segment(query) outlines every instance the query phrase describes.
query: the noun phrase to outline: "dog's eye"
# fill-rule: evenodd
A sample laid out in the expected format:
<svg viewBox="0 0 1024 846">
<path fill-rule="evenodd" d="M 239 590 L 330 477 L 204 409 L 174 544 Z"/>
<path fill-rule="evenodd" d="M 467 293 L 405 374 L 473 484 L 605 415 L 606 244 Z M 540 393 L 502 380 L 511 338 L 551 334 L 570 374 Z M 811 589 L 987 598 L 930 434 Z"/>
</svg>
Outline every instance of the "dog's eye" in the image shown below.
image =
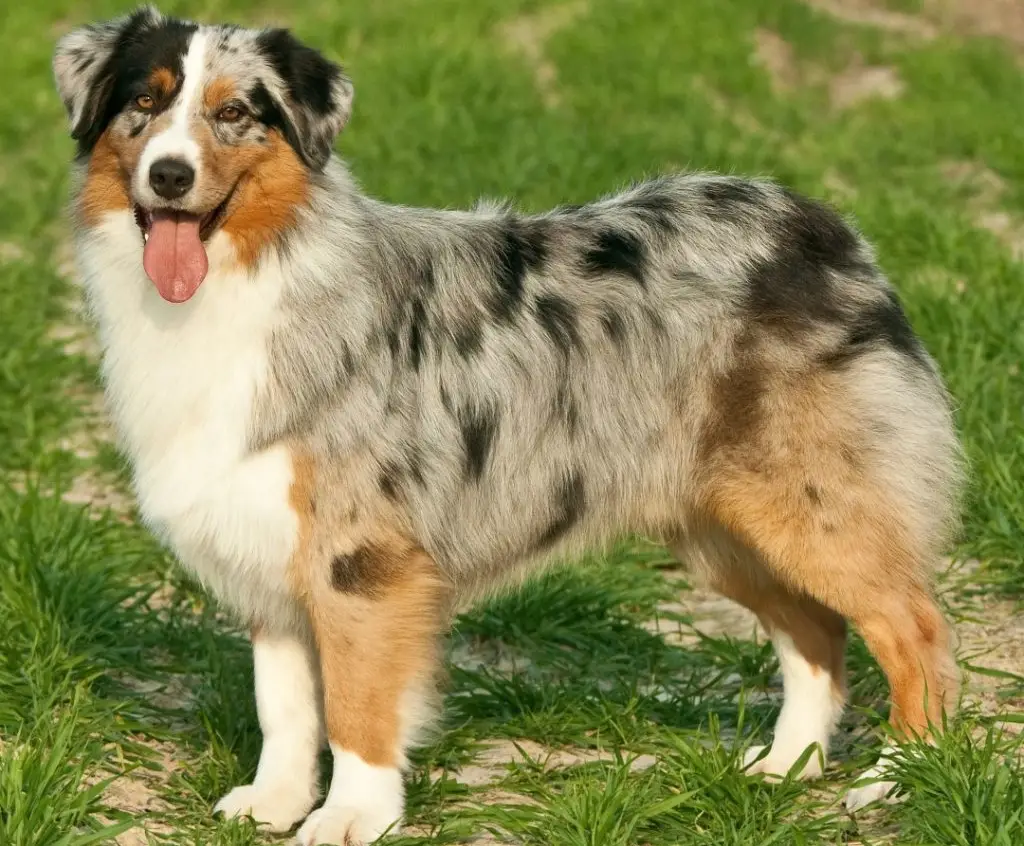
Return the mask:
<svg viewBox="0 0 1024 846">
<path fill-rule="evenodd" d="M 243 115 L 243 111 L 241 107 L 234 105 L 229 105 L 222 108 L 217 114 L 217 120 L 226 123 L 232 123 L 241 119 Z"/>
<path fill-rule="evenodd" d="M 135 100 L 135 104 L 141 111 L 149 111 L 154 107 L 155 103 L 153 97 L 148 94 L 141 94 Z"/>
</svg>

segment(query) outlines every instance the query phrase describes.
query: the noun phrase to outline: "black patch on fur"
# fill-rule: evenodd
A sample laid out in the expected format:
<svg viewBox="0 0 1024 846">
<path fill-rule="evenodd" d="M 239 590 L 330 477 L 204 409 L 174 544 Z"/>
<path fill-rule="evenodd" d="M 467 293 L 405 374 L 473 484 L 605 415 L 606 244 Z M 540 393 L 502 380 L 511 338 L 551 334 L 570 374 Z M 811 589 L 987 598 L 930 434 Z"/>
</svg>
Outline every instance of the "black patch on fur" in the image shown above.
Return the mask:
<svg viewBox="0 0 1024 846">
<path fill-rule="evenodd" d="M 394 501 L 398 500 L 400 496 L 400 489 L 402 478 L 401 469 L 393 462 L 389 462 L 384 464 L 378 477 L 378 487 L 387 499 Z"/>
<path fill-rule="evenodd" d="M 600 319 L 605 334 L 616 346 L 621 348 L 626 343 L 626 324 L 621 314 L 608 306 L 602 313 Z"/>
<path fill-rule="evenodd" d="M 78 157 L 84 157 L 88 155 L 111 122 L 127 105 L 131 100 L 148 91 L 148 79 L 156 68 L 168 68 L 181 83 L 183 62 L 190 38 L 197 28 L 196 24 L 166 17 L 155 25 L 148 11 L 142 8 L 127 18 L 117 36 L 108 59 L 96 74 L 80 120 L 71 132 L 72 138 L 78 142 Z"/>
<path fill-rule="evenodd" d="M 498 239 L 495 261 L 495 290 L 489 304 L 489 309 L 495 320 L 505 323 L 512 323 L 522 306 L 526 272 L 542 270 L 547 257 L 547 230 L 537 221 L 525 222 L 517 218 L 510 217 L 505 220 Z"/>
<path fill-rule="evenodd" d="M 823 204 L 794 194 L 788 194 L 794 208 L 780 222 L 775 234 L 777 245 L 774 255 L 769 259 L 757 262 L 747 274 L 750 287 L 748 304 L 755 321 L 783 331 L 801 330 L 820 322 L 836 323 L 845 316 L 830 277 L 830 271 L 846 275 L 872 274 L 873 270 L 861 257 L 860 241 L 837 213 Z"/>
<path fill-rule="evenodd" d="M 267 127 L 278 129 L 284 135 L 288 130 L 286 119 L 262 81 L 257 81 L 249 92 L 249 99 L 253 112 L 254 117 Z"/>
<path fill-rule="evenodd" d="M 334 589 L 340 592 L 372 599 L 379 598 L 384 592 L 388 584 L 394 581 L 396 575 L 396 569 L 392 560 L 385 554 L 371 546 L 364 546 L 349 554 L 335 555 L 331 562 L 331 584 Z"/>
<path fill-rule="evenodd" d="M 427 255 L 422 262 L 418 264 L 418 284 L 425 292 L 430 293 L 436 288 L 436 274 L 433 260 Z"/>
<path fill-rule="evenodd" d="M 762 203 L 763 195 L 755 186 L 743 180 L 734 178 L 721 178 L 705 183 L 702 187 L 702 194 L 708 205 L 705 210 L 708 215 L 717 219 L 739 223 L 749 211 L 751 206 Z"/>
<path fill-rule="evenodd" d="M 830 276 L 834 274 L 877 283 L 877 271 L 864 257 L 858 237 L 836 212 L 824 204 L 789 193 L 794 208 L 777 230 L 778 247 L 773 257 L 754 266 L 749 273 L 750 288 L 749 305 L 754 321 L 768 328 L 788 334 L 799 333 L 821 323 L 841 326 L 847 331 L 844 341 L 822 359 L 825 366 L 840 367 L 867 350 L 884 344 L 921 364 L 927 363 L 924 350 L 912 330 L 897 295 L 887 290 L 884 298 L 865 306 L 846 303 Z"/>
<path fill-rule="evenodd" d="M 347 377 L 351 376 L 355 370 L 355 363 L 354 356 L 350 347 L 347 343 L 342 342 L 340 345 L 343 375 Z"/>
<path fill-rule="evenodd" d="M 454 410 L 450 395 L 447 388 L 443 382 L 439 382 L 439 397 L 442 405 L 448 414 L 454 416 Z"/>
<path fill-rule="evenodd" d="M 500 425 L 500 416 L 496 408 L 492 405 L 479 408 L 469 406 L 461 410 L 458 416 L 458 421 L 465 451 L 465 474 L 468 479 L 478 481 L 482 476 L 491 453 L 493 443 Z"/>
<path fill-rule="evenodd" d="M 646 283 L 645 277 L 646 257 L 644 245 L 636 235 L 626 231 L 607 229 L 598 234 L 595 245 L 584 252 L 584 268 L 590 275 L 600 275 L 608 273 L 619 273 L 630 277 L 643 287 Z"/>
<path fill-rule="evenodd" d="M 401 350 L 401 342 L 397 326 L 392 326 L 387 332 L 386 337 L 387 345 L 390 353 L 393 359 L 399 357 Z"/>
<path fill-rule="evenodd" d="M 660 180 L 652 180 L 635 188 L 629 197 L 626 207 L 634 210 L 642 220 L 653 228 L 665 233 L 673 233 L 676 229 L 676 217 L 678 213 L 678 205 L 668 189 L 666 181 Z"/>
<path fill-rule="evenodd" d="M 578 329 L 576 310 L 569 301 L 561 297 L 549 294 L 536 297 L 535 312 L 538 321 L 564 356 L 568 355 L 575 349 L 581 349 L 581 341 Z"/>
<path fill-rule="evenodd" d="M 821 494 L 819 489 L 814 484 L 808 483 L 804 487 L 804 492 L 806 497 L 812 505 L 819 506 L 821 503 Z"/>
<path fill-rule="evenodd" d="M 256 47 L 268 61 L 288 88 L 289 94 L 296 103 L 321 115 L 326 115 L 334 108 L 332 87 L 341 70 L 315 50 L 302 44 L 287 29 L 271 29 L 260 33 L 256 39 Z"/>
<path fill-rule="evenodd" d="M 665 322 L 661 314 L 653 307 L 644 307 L 643 313 L 651 327 L 653 333 L 663 337 L 667 334 L 667 330 Z"/>
<path fill-rule="evenodd" d="M 823 363 L 832 368 L 840 368 L 869 350 L 885 345 L 922 365 L 927 365 L 927 358 L 923 347 L 913 331 L 897 294 L 891 290 L 886 292 L 886 300 L 875 303 L 858 313 L 853 320 L 848 333 L 841 346 L 824 357 Z"/>
<path fill-rule="evenodd" d="M 312 170 L 321 171 L 330 157 L 335 134 L 343 116 L 340 111 L 345 104 L 334 102 L 335 85 L 342 77 L 342 69 L 315 50 L 303 45 L 285 28 L 262 31 L 256 38 L 256 49 L 268 61 L 282 81 L 287 91 L 287 108 L 281 108 L 278 113 L 283 122 L 282 131 L 289 144 Z"/>
<path fill-rule="evenodd" d="M 554 493 L 553 501 L 554 519 L 538 538 L 537 549 L 543 549 L 549 547 L 561 538 L 582 518 L 586 506 L 585 487 L 582 474 L 578 469 L 574 469 L 560 481 Z"/>
<path fill-rule="evenodd" d="M 482 348 L 482 339 L 483 335 L 482 328 L 478 322 L 463 324 L 455 332 L 455 344 L 457 352 L 464 360 L 468 360 L 475 356 Z"/>
<path fill-rule="evenodd" d="M 577 433 L 579 422 L 579 409 L 574 395 L 570 386 L 568 373 L 563 372 L 556 389 L 554 404 L 556 416 L 563 422 L 571 437 Z"/>
<path fill-rule="evenodd" d="M 409 331 L 409 358 L 410 364 L 414 370 L 418 371 L 422 360 L 427 331 L 427 318 L 422 299 L 417 298 L 412 304 Z"/>
<path fill-rule="evenodd" d="M 423 464 L 421 456 L 417 448 L 413 448 L 413 451 L 409 458 L 408 469 L 408 473 L 410 477 L 421 488 L 425 487 L 425 478 L 423 472 Z"/>
</svg>

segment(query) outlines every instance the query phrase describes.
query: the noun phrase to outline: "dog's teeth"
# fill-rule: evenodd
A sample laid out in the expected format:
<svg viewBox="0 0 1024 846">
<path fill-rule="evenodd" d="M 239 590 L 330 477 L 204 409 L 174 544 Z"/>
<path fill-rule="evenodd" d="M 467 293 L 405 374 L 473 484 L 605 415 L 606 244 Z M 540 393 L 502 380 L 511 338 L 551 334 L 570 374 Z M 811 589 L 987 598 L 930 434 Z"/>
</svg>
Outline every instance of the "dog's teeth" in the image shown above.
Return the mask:
<svg viewBox="0 0 1024 846">
<path fill-rule="evenodd" d="M 148 242 L 149 237 L 149 233 L 148 232 L 144 232 L 143 234 L 144 242 Z"/>
</svg>

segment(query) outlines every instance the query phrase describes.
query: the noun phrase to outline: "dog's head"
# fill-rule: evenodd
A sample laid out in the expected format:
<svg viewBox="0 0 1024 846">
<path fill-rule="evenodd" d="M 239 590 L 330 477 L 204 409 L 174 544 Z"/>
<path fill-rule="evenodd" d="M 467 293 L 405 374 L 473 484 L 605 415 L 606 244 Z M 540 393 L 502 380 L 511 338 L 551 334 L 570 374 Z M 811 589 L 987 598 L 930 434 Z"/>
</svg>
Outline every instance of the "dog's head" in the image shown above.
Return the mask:
<svg viewBox="0 0 1024 846">
<path fill-rule="evenodd" d="M 242 264 L 255 262 L 263 248 L 294 221 L 296 206 L 305 200 L 311 173 L 325 168 L 334 141 L 350 114 L 353 90 L 342 69 L 299 42 L 286 29 L 249 30 L 228 26 L 205 26 L 164 16 L 147 6 L 126 17 L 73 31 L 59 42 L 53 62 L 57 86 L 69 116 L 71 134 L 88 166 L 78 206 L 84 225 L 96 225 L 107 211 L 133 209 L 140 228 L 145 270 L 165 298 L 178 303 L 191 297 L 208 271 L 205 244 L 219 228 L 230 234 Z"/>
</svg>

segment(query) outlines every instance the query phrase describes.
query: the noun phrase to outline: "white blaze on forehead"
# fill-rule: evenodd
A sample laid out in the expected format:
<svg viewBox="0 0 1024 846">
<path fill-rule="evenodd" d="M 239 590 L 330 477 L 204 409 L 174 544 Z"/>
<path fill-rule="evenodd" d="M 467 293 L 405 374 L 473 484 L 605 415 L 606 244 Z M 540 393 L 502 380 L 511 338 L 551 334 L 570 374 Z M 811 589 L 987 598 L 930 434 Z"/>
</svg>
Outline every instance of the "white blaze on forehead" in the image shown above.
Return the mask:
<svg viewBox="0 0 1024 846">
<path fill-rule="evenodd" d="M 143 151 L 135 177 L 139 197 L 153 199 L 148 176 L 151 165 L 158 160 L 167 157 L 184 161 L 194 169 L 198 178 L 201 166 L 201 148 L 190 134 L 190 117 L 202 108 L 203 86 L 208 35 L 200 28 L 191 37 L 183 63 L 180 90 L 170 110 L 171 123 L 167 128 L 149 141 Z"/>
</svg>

